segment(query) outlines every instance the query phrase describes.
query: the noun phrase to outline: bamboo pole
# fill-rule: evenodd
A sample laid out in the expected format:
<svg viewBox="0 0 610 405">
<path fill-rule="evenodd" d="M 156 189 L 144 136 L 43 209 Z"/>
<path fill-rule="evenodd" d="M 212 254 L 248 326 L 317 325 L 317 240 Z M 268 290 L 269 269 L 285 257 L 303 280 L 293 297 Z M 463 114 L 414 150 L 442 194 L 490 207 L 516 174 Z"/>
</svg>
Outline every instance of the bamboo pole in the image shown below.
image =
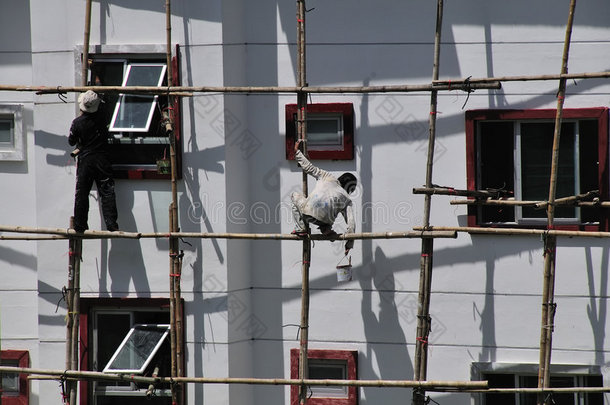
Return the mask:
<svg viewBox="0 0 610 405">
<path fill-rule="evenodd" d="M 53 94 L 73 92 L 82 92 L 90 90 L 100 93 L 144 94 L 171 95 L 187 96 L 191 93 L 297 93 L 301 92 L 322 94 L 361 93 L 401 93 L 437 91 L 449 91 L 460 90 L 450 85 L 414 84 L 412 85 L 351 86 L 241 86 L 118 86 L 40 86 L 18 85 L 0 85 L 0 91 L 33 92 L 40 94 Z M 491 89 L 500 89 L 501 85 L 498 81 L 489 83 L 473 83 L 468 90 Z"/>
<path fill-rule="evenodd" d="M 86 0 L 85 21 L 84 35 L 83 46 L 82 61 L 81 72 L 81 81 L 83 87 L 87 85 L 88 70 L 89 66 L 88 64 L 90 39 L 91 21 L 91 16 L 92 0 Z"/>
<path fill-rule="evenodd" d="M 456 189 L 448 187 L 436 187 L 428 186 L 430 187 L 414 188 L 412 189 L 413 194 L 440 195 L 463 196 L 481 198 L 497 198 L 501 191 L 475 190 L 464 190 Z"/>
<path fill-rule="evenodd" d="M 541 201 L 522 201 L 509 198 L 510 199 L 498 200 L 493 200 L 489 199 L 485 200 L 451 200 L 449 205 L 485 205 L 508 206 L 530 206 L 535 207 L 544 204 L 541 209 L 548 203 Z M 565 202 L 560 202 L 560 198 L 554 201 L 555 206 L 562 205 L 567 205 L 579 207 L 589 207 L 610 208 L 610 201 L 580 201 L 570 202 L 566 200 Z"/>
<path fill-rule="evenodd" d="M 181 238 L 224 239 L 250 239 L 273 240 L 302 240 L 305 238 L 290 234 L 238 233 L 228 233 L 168 232 L 146 233 L 117 232 L 88 230 L 82 233 L 76 233 L 73 229 L 53 228 L 40 228 L 16 226 L 0 226 L 0 232 L 11 232 L 23 234 L 33 233 L 57 235 L 65 237 L 76 237 L 84 239 L 137 239 L 168 238 L 172 237 Z M 304 239 L 317 240 L 347 240 L 380 239 L 421 238 L 456 238 L 455 231 L 431 231 L 419 230 L 417 231 L 399 231 L 340 234 L 331 238 L 320 234 L 310 234 Z"/>
<path fill-rule="evenodd" d="M 420 278 L 418 300 L 418 306 L 414 368 L 414 379 L 421 381 L 427 379 L 427 361 L 428 337 L 431 327 L 431 318 L 429 313 L 433 264 L 433 239 L 421 239 Z M 426 188 L 432 188 L 432 181 L 436 128 L 437 104 L 437 91 L 433 90 L 430 95 L 429 134 L 426 170 Z M 435 37 L 432 80 L 438 80 L 439 74 L 440 52 L 443 11 L 443 0 L 437 0 Z M 430 224 L 431 194 L 425 194 L 423 227 L 426 231 Z M 412 394 L 413 403 L 417 405 L 423 405 L 425 401 L 425 389 L 415 389 Z"/>
<path fill-rule="evenodd" d="M 303 152 L 307 156 L 307 92 L 302 90 L 307 86 L 306 71 L 306 26 L 305 22 L 306 16 L 305 0 L 297 0 L 296 4 L 297 36 L 297 86 L 301 89 L 297 93 L 297 139 L 302 140 Z M 309 317 L 310 296 L 309 287 L 309 269 L 311 258 L 311 241 L 308 236 L 302 243 L 302 270 L 300 334 L 298 375 L 301 380 L 308 379 L 308 355 Z M 306 384 L 299 384 L 299 404 L 307 403 L 308 392 Z M 308 174 L 302 170 L 302 191 L 304 196 L 308 196 Z M 305 229 L 309 237 L 310 232 L 309 226 L 305 223 Z"/>
<path fill-rule="evenodd" d="M 350 386 L 373 387 L 401 387 L 405 388 L 424 387 L 430 390 L 461 390 L 484 389 L 488 387 L 487 381 L 443 381 L 439 380 L 429 381 L 397 380 L 346 380 L 324 379 L 299 379 L 269 378 L 220 378 L 198 377 L 149 377 L 130 374 L 107 373 L 92 371 L 58 370 L 0 366 L 0 372 L 7 373 L 51 376 L 57 379 L 67 378 L 71 379 L 117 381 L 147 384 L 182 383 L 236 384 L 271 385 L 299 385 L 303 384 L 313 386 Z"/>
<path fill-rule="evenodd" d="M 72 338 L 73 340 L 72 328 L 74 320 L 73 313 L 74 280 L 77 257 L 76 238 L 69 238 L 69 249 L 68 282 L 65 292 L 66 312 L 66 336 L 65 359 L 65 370 L 72 370 L 72 361 L 73 351 Z M 64 403 L 69 402 L 70 400 L 70 394 L 72 391 L 72 384 L 71 382 L 67 384 L 67 394 L 62 398 Z M 71 217 L 70 222 L 70 227 L 73 228 L 74 217 Z"/>
<path fill-rule="evenodd" d="M 540 343 L 540 353 L 538 379 L 538 388 L 546 388 L 550 386 L 550 370 L 552 347 L 552 334 L 554 326 L 554 318 L 555 312 L 554 295 L 556 248 L 556 237 L 548 234 L 545 238 L 544 283 L 542 297 L 542 313 Z M 566 90 L 566 78 L 561 78 L 559 82 L 559 89 L 557 95 L 557 106 L 552 155 L 550 181 L 547 211 L 547 228 L 553 230 L 555 210 L 554 203 L 556 195 L 556 190 L 560 139 L 563 107 Z M 568 61 L 571 36 L 576 0 L 571 0 L 570 4 L 568 21 L 566 29 L 561 70 L 562 75 L 568 72 Z M 543 405 L 544 401 L 543 395 L 538 394 L 538 403 Z"/>
<path fill-rule="evenodd" d="M 72 317 L 71 333 L 71 362 L 70 369 L 75 370 L 79 370 L 79 326 L 80 304 L 80 266 L 82 254 L 82 240 L 76 239 L 74 242 L 75 251 L 74 264 L 74 276 L 72 296 L 72 305 L 70 309 L 71 314 L 68 315 Z M 76 405 L 77 399 L 78 384 L 76 382 L 70 385 L 69 397 L 70 399 L 70 405 Z"/>
<path fill-rule="evenodd" d="M 520 75 L 478 78 L 468 78 L 448 79 L 438 80 L 433 82 L 434 85 L 447 85 L 460 86 L 466 84 L 476 84 L 500 82 L 533 81 L 565 80 L 586 79 L 597 79 L 610 78 L 610 71 L 603 71 L 601 72 L 591 72 L 569 73 L 552 74 L 530 75 Z"/>
<path fill-rule="evenodd" d="M 461 227 L 439 226 L 429 227 L 429 231 L 450 231 L 463 232 L 473 234 L 496 235 L 539 235 L 550 235 L 558 237 L 570 237 L 610 238 L 610 232 L 584 231 L 557 230 L 537 229 L 511 228 L 472 227 Z M 419 230 L 424 229 L 421 227 L 414 227 L 415 230 Z"/>
</svg>

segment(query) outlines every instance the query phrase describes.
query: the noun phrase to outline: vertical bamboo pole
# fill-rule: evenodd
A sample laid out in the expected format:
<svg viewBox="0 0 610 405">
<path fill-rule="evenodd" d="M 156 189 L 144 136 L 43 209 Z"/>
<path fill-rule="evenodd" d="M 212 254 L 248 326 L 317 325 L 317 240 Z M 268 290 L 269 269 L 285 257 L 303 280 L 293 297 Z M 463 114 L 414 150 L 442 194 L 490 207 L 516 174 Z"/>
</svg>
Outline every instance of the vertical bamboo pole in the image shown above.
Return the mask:
<svg viewBox="0 0 610 405">
<path fill-rule="evenodd" d="M 307 356 L 308 350 L 309 306 L 310 295 L 309 288 L 309 270 L 311 251 L 311 243 L 308 237 L 303 241 L 302 254 L 302 280 L 301 303 L 300 343 L 299 360 L 299 378 L 304 379 L 308 378 L 308 360 Z M 306 13 L 305 0 L 297 0 L 297 11 L 296 15 L 297 23 L 297 86 L 301 88 L 307 86 L 306 75 L 306 62 L 305 19 Z M 297 139 L 303 140 L 303 153 L 307 154 L 307 123 L 306 119 L 307 115 L 307 93 L 300 90 L 297 94 Z M 307 403 L 307 386 L 299 385 L 299 399 L 301 405 Z M 302 187 L 304 196 L 308 194 L 307 175 L 304 171 L 302 174 Z M 309 233 L 309 227 L 305 223 L 307 232 Z"/>
<path fill-rule="evenodd" d="M 171 188 L 172 201 L 170 205 L 169 222 L 170 236 L 169 240 L 170 262 L 170 329 L 171 373 L 172 377 L 179 377 L 183 375 L 182 358 L 182 338 L 183 334 L 182 325 L 181 300 L 180 293 L 181 271 L 179 251 L 179 239 L 170 235 L 179 231 L 179 222 L 177 204 L 177 182 L 176 141 L 173 129 L 173 115 L 171 111 L 172 101 L 172 96 L 168 95 L 168 109 L 166 119 L 166 130 L 169 136 L 170 144 Z M 167 83 L 168 87 L 172 86 L 173 76 L 171 58 L 171 0 L 165 0 L 166 16 L 166 49 Z M 181 384 L 172 384 L 172 403 L 179 405 L 183 403 L 183 388 Z"/>
<path fill-rule="evenodd" d="M 414 365 L 414 380 L 427 380 L 427 359 L 428 337 L 430 330 L 431 319 L 429 314 L 433 261 L 433 239 L 422 238 L 422 250 L 420 262 L 420 278 L 418 304 L 417 329 Z M 426 178 L 426 187 L 432 187 L 432 176 L 434 156 L 437 107 L 437 91 L 432 89 L 430 103 L 429 128 L 429 138 L 427 155 Z M 433 80 L 438 80 L 439 72 L 440 51 L 443 11 L 443 0 L 437 0 L 436 24 L 433 67 Z M 423 229 L 428 229 L 430 224 L 431 194 L 425 194 Z M 416 389 L 413 392 L 413 403 L 417 405 L 425 403 L 425 391 Z"/>
<path fill-rule="evenodd" d="M 542 300 L 542 305 L 539 370 L 538 377 L 538 388 L 547 388 L 550 384 L 550 370 L 552 346 L 552 335 L 554 324 L 555 307 L 554 298 L 556 247 L 556 237 L 547 234 L 545 238 L 544 273 Z M 554 204 L 556 195 L 557 175 L 558 167 L 560 139 L 563 109 L 566 87 L 566 78 L 561 78 L 559 82 L 559 89 L 557 95 L 557 109 L 555 122 L 548 201 L 547 210 L 547 229 L 553 229 L 555 212 Z M 568 59 L 576 0 L 571 0 L 565 36 L 561 70 L 562 75 L 568 73 Z M 545 402 L 542 394 L 538 394 L 538 403 L 541 404 Z"/>
<path fill-rule="evenodd" d="M 90 36 L 91 16 L 92 0 L 86 0 L 85 21 L 84 37 L 83 46 L 82 60 L 81 73 L 81 81 L 83 86 L 87 86 L 88 66 L 89 52 Z"/>
<path fill-rule="evenodd" d="M 75 264 L 77 255 L 76 254 L 76 238 L 71 237 L 69 240 L 69 254 L 68 277 L 68 284 L 65 293 L 66 309 L 67 313 L 66 318 L 66 333 L 65 368 L 66 370 L 70 370 L 72 366 L 73 348 L 72 340 L 73 338 L 72 330 L 73 326 L 73 301 Z M 73 382 L 71 381 L 66 383 L 63 399 L 64 403 L 70 403 L 70 395 Z M 71 216 L 70 223 L 70 228 L 73 228 L 74 224 L 74 218 Z"/>
<path fill-rule="evenodd" d="M 74 269 L 71 316 L 72 320 L 71 331 L 71 352 L 71 365 L 69 369 L 74 370 L 79 370 L 79 326 L 80 304 L 80 267 L 82 252 L 82 239 L 78 238 L 74 242 L 75 251 L 74 262 Z M 70 405 L 76 405 L 77 401 L 77 394 L 78 382 L 76 381 L 70 383 Z"/>
</svg>

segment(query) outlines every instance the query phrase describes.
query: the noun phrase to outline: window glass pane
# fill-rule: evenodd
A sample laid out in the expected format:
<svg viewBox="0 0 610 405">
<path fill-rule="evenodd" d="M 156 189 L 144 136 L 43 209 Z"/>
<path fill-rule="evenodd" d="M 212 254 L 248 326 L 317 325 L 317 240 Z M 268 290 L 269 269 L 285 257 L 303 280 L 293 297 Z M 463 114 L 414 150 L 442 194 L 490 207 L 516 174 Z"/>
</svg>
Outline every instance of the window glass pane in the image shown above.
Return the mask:
<svg viewBox="0 0 610 405">
<path fill-rule="evenodd" d="M 96 313 L 97 344 L 96 369 L 101 370 L 108 362 L 131 328 L 131 316 L 127 313 Z"/>
<path fill-rule="evenodd" d="M 515 376 L 512 374 L 487 374 L 483 375 L 483 379 L 488 381 L 489 388 L 514 388 Z M 485 404 L 488 405 L 494 404 L 495 405 L 515 405 L 516 394 L 507 393 L 505 394 L 485 394 Z"/>
<path fill-rule="evenodd" d="M 548 199 L 554 128 L 554 122 L 537 122 L 535 123 L 522 123 L 520 128 L 521 154 L 521 182 L 522 200 L 544 201 Z M 575 123 L 563 123 L 561 132 L 557 175 L 556 198 L 570 196 L 576 194 L 575 159 Z M 557 207 L 555 211 L 555 218 L 574 218 L 576 214 L 575 209 L 571 207 Z M 546 210 L 538 210 L 528 207 L 523 207 L 523 218 L 546 218 Z"/>
<path fill-rule="evenodd" d="M 335 118 L 328 118 L 324 119 L 308 119 L 307 134 L 310 145 L 317 146 L 342 146 L 342 143 L 339 124 L 339 120 Z"/>
<path fill-rule="evenodd" d="M 505 121 L 501 122 L 481 122 L 479 127 L 478 140 L 480 147 L 478 160 L 479 164 L 478 169 L 480 184 L 476 185 L 478 189 L 503 189 L 507 191 L 509 196 L 514 196 L 514 175 L 513 171 L 514 163 L 514 123 Z M 514 208 L 507 206 L 503 207 L 489 206 L 481 206 L 481 216 L 482 222 L 514 222 Z"/>
<path fill-rule="evenodd" d="M 314 359 L 308 359 L 308 364 L 309 378 L 314 379 L 336 379 L 338 380 L 347 379 L 347 362 L 338 360 Z M 322 398 L 348 398 L 348 386 L 311 386 L 310 388 L 313 397 Z"/>
<path fill-rule="evenodd" d="M 599 189 L 598 168 L 599 163 L 598 136 L 598 125 L 596 120 L 581 120 L 579 123 L 579 151 L 580 183 L 580 194 Z M 581 218 L 582 222 L 598 222 L 600 213 L 599 208 L 591 207 L 581 207 Z"/>
<path fill-rule="evenodd" d="M 121 345 L 117 350 L 104 371 L 137 372 L 139 373 L 143 371 L 159 348 L 168 334 L 169 328 L 167 325 L 135 325 L 130 331 Z"/>
<path fill-rule="evenodd" d="M 13 142 L 12 140 L 13 124 L 12 120 L 0 119 L 0 144 L 4 143 L 11 144 L 11 146 Z"/>
<path fill-rule="evenodd" d="M 19 375 L 15 373 L 8 373 L 5 372 L 1 373 L 2 377 L 2 396 L 14 396 L 19 394 Z M 3 366 L 15 367 L 19 367 L 19 362 L 16 360 L 1 360 L 0 363 Z"/>
</svg>

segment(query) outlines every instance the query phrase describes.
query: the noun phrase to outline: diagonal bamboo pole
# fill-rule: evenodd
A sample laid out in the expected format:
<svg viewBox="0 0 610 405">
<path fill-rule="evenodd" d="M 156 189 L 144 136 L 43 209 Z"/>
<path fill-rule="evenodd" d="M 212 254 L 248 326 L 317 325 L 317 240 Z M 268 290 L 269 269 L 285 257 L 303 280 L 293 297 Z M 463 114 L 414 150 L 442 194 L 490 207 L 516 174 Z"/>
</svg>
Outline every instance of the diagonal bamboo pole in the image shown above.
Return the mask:
<svg viewBox="0 0 610 405">
<path fill-rule="evenodd" d="M 552 346 L 552 335 L 554 324 L 555 307 L 554 298 L 556 247 L 556 237 L 552 235 L 545 235 L 544 280 L 542 296 L 542 312 L 538 382 L 538 388 L 547 388 L 550 384 L 550 370 Z M 557 107 L 554 134 L 551 167 L 549 193 L 547 209 L 547 229 L 553 229 L 555 210 L 555 204 L 559 151 L 562 117 L 566 86 L 566 79 L 562 78 L 559 82 L 559 88 L 557 96 Z M 570 0 L 569 16 L 566 29 L 561 70 L 562 75 L 568 72 L 568 60 L 576 0 Z M 545 402 L 543 394 L 538 394 L 538 405 Z"/>
<path fill-rule="evenodd" d="M 414 380 L 427 380 L 427 356 L 428 336 L 430 331 L 431 321 L 429 312 L 433 264 L 433 239 L 422 239 L 420 266 L 420 275 L 415 353 L 414 366 Z M 433 90 L 430 95 L 429 135 L 427 156 L 426 175 L 426 187 L 432 187 L 432 178 L 436 129 L 437 101 L 437 91 Z M 440 50 L 443 10 L 443 0 L 438 0 L 437 4 L 433 70 L 432 75 L 434 80 L 438 80 L 439 72 Z M 430 224 L 431 194 L 425 194 L 423 226 L 425 230 Z M 412 394 L 413 404 L 420 405 L 425 404 L 425 391 L 421 389 L 415 389 Z"/>
</svg>

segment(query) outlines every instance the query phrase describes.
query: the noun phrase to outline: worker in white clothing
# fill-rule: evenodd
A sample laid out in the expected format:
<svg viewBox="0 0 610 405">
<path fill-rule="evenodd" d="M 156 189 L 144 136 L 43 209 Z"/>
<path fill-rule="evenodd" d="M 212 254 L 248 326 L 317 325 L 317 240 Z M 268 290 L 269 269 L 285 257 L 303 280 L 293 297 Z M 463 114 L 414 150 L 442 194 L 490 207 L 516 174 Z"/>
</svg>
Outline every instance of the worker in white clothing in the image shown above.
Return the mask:
<svg viewBox="0 0 610 405">
<path fill-rule="evenodd" d="M 343 215 L 347 225 L 346 234 L 355 232 L 355 223 L 351 199 L 349 195 L 355 190 L 357 183 L 356 177 L 350 173 L 345 173 L 338 178 L 330 173 L 315 166 L 300 152 L 301 139 L 295 143 L 295 157 L 298 164 L 302 167 L 303 171 L 317 179 L 316 185 L 306 198 L 301 192 L 293 192 L 291 196 L 293 214 L 295 221 L 295 229 L 292 233 L 301 236 L 306 236 L 305 223 L 314 224 L 318 226 L 322 234 L 330 237 L 337 236 L 332 227 L 339 212 Z M 345 255 L 353 246 L 354 240 L 347 240 L 345 246 Z"/>
</svg>

